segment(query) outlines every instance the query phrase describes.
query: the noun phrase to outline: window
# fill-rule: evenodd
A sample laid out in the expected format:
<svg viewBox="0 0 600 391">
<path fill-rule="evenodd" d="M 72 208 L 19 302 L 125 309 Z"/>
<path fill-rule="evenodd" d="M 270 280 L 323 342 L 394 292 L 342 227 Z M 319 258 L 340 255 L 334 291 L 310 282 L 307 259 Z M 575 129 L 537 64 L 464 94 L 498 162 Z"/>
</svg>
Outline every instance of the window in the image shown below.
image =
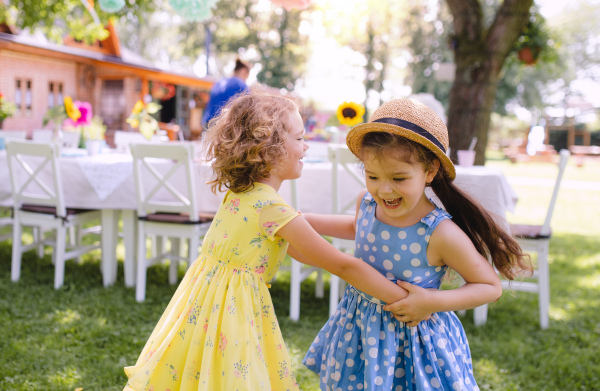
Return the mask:
<svg viewBox="0 0 600 391">
<path fill-rule="evenodd" d="M 48 108 L 50 108 L 54 106 L 54 83 L 50 81 L 49 85 L 48 104 Z"/>
<path fill-rule="evenodd" d="M 27 111 L 31 111 L 32 105 L 32 84 L 30 80 L 29 79 L 26 83 L 25 102 L 25 107 Z"/>
<path fill-rule="evenodd" d="M 30 113 L 32 109 L 33 96 L 32 85 L 32 81 L 30 80 L 16 79 L 15 90 L 15 105 L 19 113 Z"/>
<path fill-rule="evenodd" d="M 58 104 L 62 104 L 63 100 L 63 84 L 60 82 L 49 82 L 48 97 L 48 107 L 50 108 Z"/>
<path fill-rule="evenodd" d="M 22 101 L 22 97 L 21 84 L 22 86 L 21 80 L 17 79 L 16 81 L 15 98 L 15 105 L 18 113 L 19 112 L 21 111 Z"/>
</svg>

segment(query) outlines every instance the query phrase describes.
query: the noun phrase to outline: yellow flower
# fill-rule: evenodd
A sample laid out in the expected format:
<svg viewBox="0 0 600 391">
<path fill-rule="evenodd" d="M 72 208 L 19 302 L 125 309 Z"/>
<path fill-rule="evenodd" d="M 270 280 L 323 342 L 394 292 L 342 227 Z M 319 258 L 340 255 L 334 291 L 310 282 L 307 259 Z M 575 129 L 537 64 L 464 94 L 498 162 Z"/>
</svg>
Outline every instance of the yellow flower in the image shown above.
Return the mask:
<svg viewBox="0 0 600 391">
<path fill-rule="evenodd" d="M 70 96 L 65 96 L 63 100 L 64 102 L 65 110 L 67 115 L 71 120 L 75 121 L 81 117 L 81 113 L 78 108 L 74 106 L 73 102 Z"/>
<path fill-rule="evenodd" d="M 340 124 L 349 126 L 353 126 L 358 124 L 362 122 L 365 111 L 364 107 L 362 105 L 352 102 L 345 102 L 338 106 L 336 114 Z"/>
<path fill-rule="evenodd" d="M 139 125 L 139 120 L 131 118 L 129 118 L 125 120 L 127 121 L 125 122 L 130 123 L 130 124 L 133 128 L 137 128 Z"/>
<path fill-rule="evenodd" d="M 141 112 L 144 107 L 144 103 L 140 100 L 138 100 L 134 106 L 133 110 L 132 108 L 132 113 L 135 114 L 137 114 Z"/>
</svg>

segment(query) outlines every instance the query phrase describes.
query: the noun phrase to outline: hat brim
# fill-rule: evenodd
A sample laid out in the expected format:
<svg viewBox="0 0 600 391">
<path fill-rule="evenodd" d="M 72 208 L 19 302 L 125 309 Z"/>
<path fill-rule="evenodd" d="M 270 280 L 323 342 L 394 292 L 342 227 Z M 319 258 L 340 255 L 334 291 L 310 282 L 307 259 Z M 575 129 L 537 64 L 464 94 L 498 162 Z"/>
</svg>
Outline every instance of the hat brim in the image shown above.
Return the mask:
<svg viewBox="0 0 600 391">
<path fill-rule="evenodd" d="M 346 138 L 347 145 L 353 154 L 359 157 L 361 143 L 363 138 L 367 133 L 376 132 L 382 132 L 394 134 L 407 138 L 424 146 L 433 152 L 440 161 L 446 172 L 451 180 L 455 180 L 456 174 L 454 165 L 445 152 L 432 142 L 424 137 L 412 131 L 399 126 L 385 123 L 371 122 L 367 122 L 356 126 L 350 130 Z"/>
</svg>

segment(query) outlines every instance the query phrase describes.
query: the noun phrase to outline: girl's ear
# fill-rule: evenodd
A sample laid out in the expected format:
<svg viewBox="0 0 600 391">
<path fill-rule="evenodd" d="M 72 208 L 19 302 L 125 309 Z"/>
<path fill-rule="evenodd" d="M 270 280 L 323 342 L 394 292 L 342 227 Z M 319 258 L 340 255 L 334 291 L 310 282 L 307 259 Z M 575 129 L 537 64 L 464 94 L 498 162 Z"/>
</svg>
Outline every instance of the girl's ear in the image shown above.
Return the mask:
<svg viewBox="0 0 600 391">
<path fill-rule="evenodd" d="M 438 159 L 434 159 L 431 166 L 430 170 L 427 171 L 426 180 L 427 183 L 431 183 L 437 174 L 439 170 L 440 166 L 440 162 Z"/>
</svg>

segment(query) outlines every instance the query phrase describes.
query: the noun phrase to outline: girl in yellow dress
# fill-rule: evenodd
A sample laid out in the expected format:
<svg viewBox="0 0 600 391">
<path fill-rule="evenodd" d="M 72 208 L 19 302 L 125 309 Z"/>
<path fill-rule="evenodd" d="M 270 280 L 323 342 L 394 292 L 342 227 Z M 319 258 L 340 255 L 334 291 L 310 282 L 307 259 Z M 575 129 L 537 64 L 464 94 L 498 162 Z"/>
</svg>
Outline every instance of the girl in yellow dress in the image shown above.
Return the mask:
<svg viewBox="0 0 600 391">
<path fill-rule="evenodd" d="M 128 378 L 126 391 L 158 391 L 195 390 L 218 391 L 298 390 L 287 351 L 275 315 L 267 283 L 275 275 L 287 251 L 301 262 L 321 267 L 339 276 L 357 288 L 388 303 L 407 297 L 406 291 L 360 260 L 338 251 L 314 231 L 300 213 L 289 206 L 277 193 L 282 181 L 299 178 L 303 165 L 302 160 L 308 147 L 303 138 L 304 128 L 297 103 L 283 96 L 266 94 L 256 87 L 234 99 L 211 124 L 207 137 L 207 159 L 212 161 L 214 177 L 211 182 L 213 191 L 229 188 L 203 242 L 200 256 L 190 267 L 147 342 L 135 365 L 124 368 Z"/>
</svg>

